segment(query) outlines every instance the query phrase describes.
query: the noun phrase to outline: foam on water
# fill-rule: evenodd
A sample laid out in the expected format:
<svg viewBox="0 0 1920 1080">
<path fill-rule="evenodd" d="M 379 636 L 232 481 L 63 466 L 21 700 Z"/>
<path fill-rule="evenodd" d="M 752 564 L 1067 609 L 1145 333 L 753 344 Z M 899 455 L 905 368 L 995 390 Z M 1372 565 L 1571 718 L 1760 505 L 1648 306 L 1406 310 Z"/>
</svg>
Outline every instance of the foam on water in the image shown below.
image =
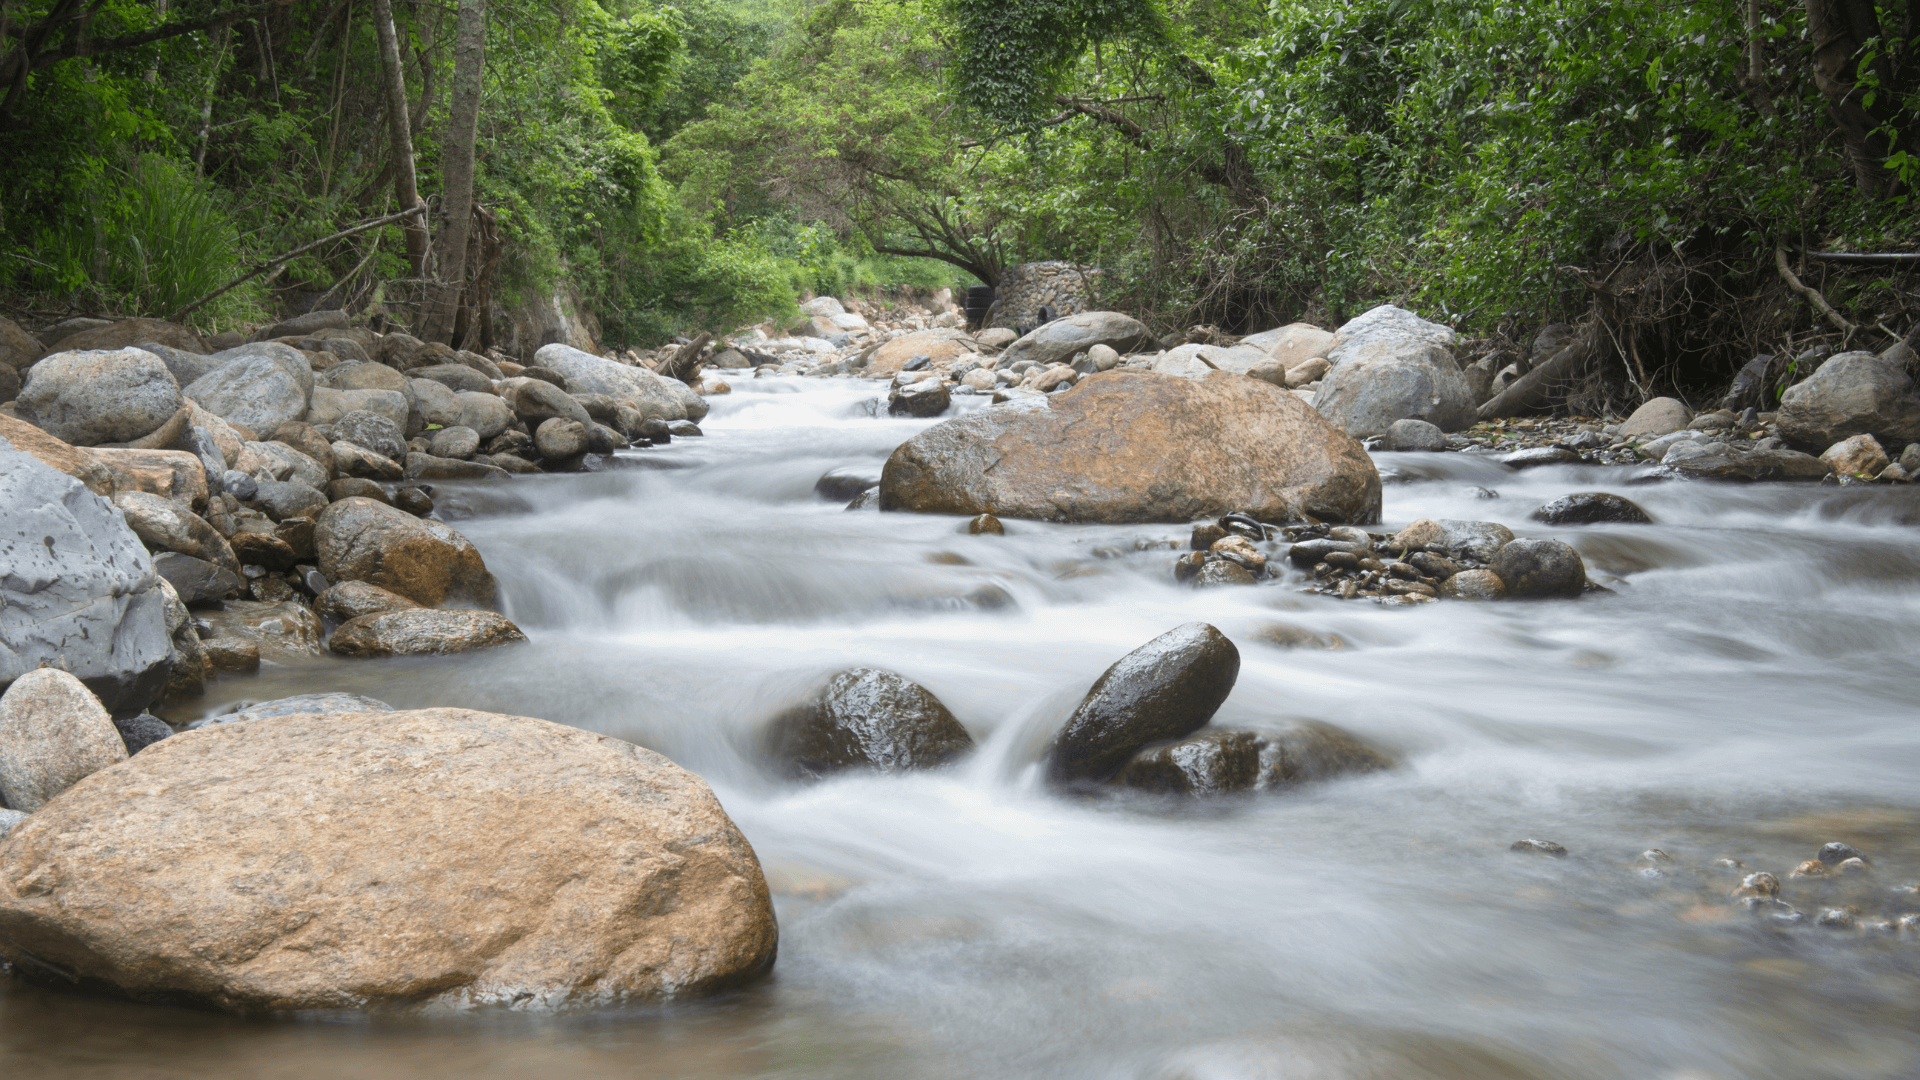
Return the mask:
<svg viewBox="0 0 1920 1080">
<path fill-rule="evenodd" d="M 856 380 L 737 379 L 703 424 L 709 435 L 627 455 L 617 471 L 444 489 L 478 513 L 456 524 L 480 547 L 530 645 L 465 657 L 322 663 L 219 684 L 207 711 L 232 698 L 341 689 L 408 707 L 456 705 L 545 717 L 635 740 L 707 777 L 770 870 L 782 924 L 781 960 L 771 981 L 720 1003 L 567 1016 L 245 1025 L 14 987 L 0 990 L 0 1065 L 19 1075 L 97 1076 L 104 1063 L 158 1076 L 602 1076 L 1293 1078 L 1297 1077 L 1910 1077 L 1920 1069 L 1920 942 L 1861 940 L 1810 928 L 1782 936 L 1728 916 L 1691 874 L 1722 854 L 1781 874 L 1827 840 L 1849 840 L 1873 856 L 1888 884 L 1920 877 L 1920 724 L 1913 723 L 1920 547 L 1907 492 L 1636 483 L 1637 469 L 1559 467 L 1517 472 L 1473 455 L 1381 455 L 1388 529 L 1420 517 L 1479 519 L 1573 542 L 1617 593 L 1570 602 L 1389 608 L 1308 596 L 1287 585 L 1195 592 L 1171 583 L 1184 525 L 1072 526 L 1009 520 L 1005 537 L 964 536 L 960 519 L 846 511 L 812 492 L 829 468 L 877 471 L 893 447 L 931 422 L 885 418 L 880 385 Z M 1178 624 L 1211 621 L 1240 647 L 1242 675 L 1216 723 L 1302 718 L 1334 722 L 1393 751 L 1399 768 L 1273 797 L 1197 805 L 1057 798 L 1039 787 L 1035 762 L 1090 683 L 1123 654 Z M 861 664 L 892 669 L 931 688 L 975 735 L 977 753 L 948 772 L 794 785 L 771 776 L 758 755 L 761 724 L 832 670 Z M 1612 490 L 1645 506 L 1656 525 L 1548 528 L 1526 516 L 1550 499 L 1578 490 Z M 1259 637 L 1273 621 L 1345 639 L 1344 650 L 1279 650 Z M 1650 882 L 1633 859 L 1655 845 L 1681 860 L 1676 878 Z M 1505 847 L 1528 835 L 1565 843 L 1569 860 L 1518 858 Z M 126 1041 L 79 1052 L 102 1029 Z"/>
</svg>

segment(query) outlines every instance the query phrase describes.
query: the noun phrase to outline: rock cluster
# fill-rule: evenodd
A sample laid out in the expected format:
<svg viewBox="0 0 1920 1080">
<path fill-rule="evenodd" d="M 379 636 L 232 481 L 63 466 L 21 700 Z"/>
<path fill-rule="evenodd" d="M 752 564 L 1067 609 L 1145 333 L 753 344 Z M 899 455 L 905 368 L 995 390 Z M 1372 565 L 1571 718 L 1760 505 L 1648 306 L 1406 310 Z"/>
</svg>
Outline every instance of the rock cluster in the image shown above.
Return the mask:
<svg viewBox="0 0 1920 1080">
<path fill-rule="evenodd" d="M 1239 512 L 1193 526 L 1190 552 L 1174 562 L 1174 580 L 1200 586 L 1293 581 L 1306 574 L 1306 591 L 1348 599 L 1364 598 L 1384 603 L 1419 604 L 1445 598 L 1472 600 L 1574 598 L 1603 587 L 1588 582 L 1584 562 L 1571 545 L 1552 539 L 1518 539 L 1504 526 L 1491 522 L 1417 520 L 1393 535 L 1322 524 L 1274 527 Z"/>
</svg>

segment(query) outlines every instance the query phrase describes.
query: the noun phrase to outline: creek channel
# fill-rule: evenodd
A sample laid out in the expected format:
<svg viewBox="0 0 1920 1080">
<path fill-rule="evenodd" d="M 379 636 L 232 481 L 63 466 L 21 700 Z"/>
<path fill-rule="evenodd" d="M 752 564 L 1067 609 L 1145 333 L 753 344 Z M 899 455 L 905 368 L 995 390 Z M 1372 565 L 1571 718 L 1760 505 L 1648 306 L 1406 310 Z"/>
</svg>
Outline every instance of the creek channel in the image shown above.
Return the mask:
<svg viewBox="0 0 1920 1080">
<path fill-rule="evenodd" d="M 552 1015 L 488 1012 L 448 1018 L 325 1016 L 255 1021 L 0 985 L 0 1075 L 44 1078 L 1003 1077 L 1279 1080 L 1314 1078 L 1883 1078 L 1920 1076 L 1920 938 L 1816 927 L 1815 915 L 1849 898 L 1786 873 L 1831 840 L 1850 842 L 1875 863 L 1865 902 L 1883 915 L 1920 909 L 1891 891 L 1920 878 L 1920 529 L 1920 500 L 1903 490 L 1802 485 L 1633 484 L 1630 469 L 1564 466 L 1518 472 L 1475 454 L 1379 455 L 1388 531 L 1419 517 L 1484 519 L 1573 543 L 1613 592 L 1571 601 L 1390 607 L 1301 594 L 1299 583 L 1194 591 L 1171 581 L 1187 527 L 1006 523 L 1007 536 L 964 536 L 960 519 L 847 511 L 812 490 L 830 468 L 869 471 L 927 422 L 888 418 L 871 382 L 741 378 L 691 439 L 630 453 L 605 472 L 441 488 L 442 512 L 479 546 L 529 644 L 457 657 L 318 662 L 215 683 L 205 709 L 304 692 L 351 690 L 406 708 L 457 706 L 546 718 L 640 742 L 706 778 L 759 854 L 775 892 L 781 953 L 769 980 L 713 1002 Z M 1191 619 L 1212 622 L 1239 645 L 1242 673 L 1216 724 L 1302 717 L 1338 724 L 1394 754 L 1396 769 L 1258 797 L 1186 802 L 1062 799 L 1039 787 L 1037 756 L 1094 678 L 1125 652 Z M 977 752 L 944 772 L 794 784 L 772 776 L 757 749 L 762 722 L 829 672 L 858 664 L 892 669 L 930 688 L 976 736 Z M 1552 497 L 1609 490 L 1638 501 L 1658 524 L 1545 528 L 1527 515 Z M 1721 856 L 1778 874 L 1805 924 L 1776 926 L 1730 907 Z M 1342 639 L 1344 649 L 1280 649 L 1261 638 L 1272 622 Z M 1565 844 L 1565 860 L 1509 854 L 1524 836 Z M 1676 860 L 1661 877 L 1643 875 L 1637 857 L 1654 847 Z"/>
</svg>

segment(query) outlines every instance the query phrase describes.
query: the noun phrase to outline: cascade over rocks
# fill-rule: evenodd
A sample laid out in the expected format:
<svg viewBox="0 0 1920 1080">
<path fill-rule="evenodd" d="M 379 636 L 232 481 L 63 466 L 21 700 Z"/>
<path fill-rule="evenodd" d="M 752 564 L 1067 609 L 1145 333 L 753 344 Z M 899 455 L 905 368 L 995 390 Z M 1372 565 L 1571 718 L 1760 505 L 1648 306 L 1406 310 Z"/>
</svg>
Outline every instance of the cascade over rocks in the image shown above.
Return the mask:
<svg viewBox="0 0 1920 1080">
<path fill-rule="evenodd" d="M 166 679 L 172 648 L 166 625 L 164 590 L 138 537 L 111 503 L 87 490 L 81 482 L 0 441 L 0 505 L 6 512 L 0 523 L 0 591 L 0 684 L 9 683 L 46 663 L 76 675 L 113 712 L 131 712 L 149 704 Z"/>
<path fill-rule="evenodd" d="M 837 771 L 863 768 L 889 773 L 940 767 L 970 751 L 974 744 L 970 734 L 931 692 L 895 673 L 869 668 L 858 668 L 836 673 L 804 703 L 782 712 L 772 721 L 765 738 L 768 754 L 789 777 L 818 778 Z"/>
<path fill-rule="evenodd" d="M 64 792 L 0 842 L 0 955 L 26 969 L 28 958 L 112 986 L 135 1000 L 189 1002 L 241 1013 L 411 1005 L 557 1008 L 698 997 L 752 980 L 771 968 L 778 936 L 768 890 L 754 853 L 703 781 L 659 755 L 613 738 L 540 720 L 453 709 L 257 719 L 212 725 L 160 743 Z"/>
<path fill-rule="evenodd" d="M 1122 369 L 1089 376 L 1072 389 L 1040 399 L 1034 408 L 990 408 L 938 424 L 898 447 L 885 465 L 879 499 L 884 510 L 1092 522 L 1187 521 L 1243 509 L 1266 521 L 1298 520 L 1307 514 L 1323 520 L 1370 522 L 1379 518 L 1381 479 L 1364 449 L 1287 391 L 1245 376 L 1221 372 L 1196 380 Z"/>
<path fill-rule="evenodd" d="M 1231 692 L 1241 664 L 1236 646 L 1212 625 L 1196 622 L 1176 627 L 1121 658 L 1097 680 L 1056 737 L 1045 759 L 1045 776 L 1055 787 L 1104 781 L 1120 770 L 1139 750 L 1154 742 L 1180 739 L 1206 725 Z"/>
</svg>

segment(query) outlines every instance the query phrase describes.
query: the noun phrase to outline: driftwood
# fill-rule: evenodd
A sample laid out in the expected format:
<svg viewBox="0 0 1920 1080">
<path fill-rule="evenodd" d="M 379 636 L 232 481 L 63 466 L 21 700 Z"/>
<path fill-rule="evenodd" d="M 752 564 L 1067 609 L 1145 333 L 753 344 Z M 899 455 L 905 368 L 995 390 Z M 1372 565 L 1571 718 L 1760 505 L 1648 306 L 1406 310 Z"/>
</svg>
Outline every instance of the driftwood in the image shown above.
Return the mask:
<svg viewBox="0 0 1920 1080">
<path fill-rule="evenodd" d="M 1484 421 L 1543 411 L 1558 403 L 1567 388 L 1581 379 L 1602 353 L 1601 340 L 1604 332 L 1596 318 L 1581 336 L 1516 380 L 1477 410 L 1477 420 Z"/>
<path fill-rule="evenodd" d="M 1819 291 L 1802 283 L 1789 267 L 1784 248 L 1775 247 L 1775 268 L 1791 290 L 1807 299 L 1810 304 L 1847 337 L 1851 337 L 1857 331 L 1856 327 L 1833 308 Z"/>
<path fill-rule="evenodd" d="M 671 356 L 660 362 L 656 370 L 658 374 L 691 384 L 697 377 L 702 365 L 701 354 L 712 341 L 710 334 L 703 332 L 691 341 L 677 349 Z"/>
</svg>

